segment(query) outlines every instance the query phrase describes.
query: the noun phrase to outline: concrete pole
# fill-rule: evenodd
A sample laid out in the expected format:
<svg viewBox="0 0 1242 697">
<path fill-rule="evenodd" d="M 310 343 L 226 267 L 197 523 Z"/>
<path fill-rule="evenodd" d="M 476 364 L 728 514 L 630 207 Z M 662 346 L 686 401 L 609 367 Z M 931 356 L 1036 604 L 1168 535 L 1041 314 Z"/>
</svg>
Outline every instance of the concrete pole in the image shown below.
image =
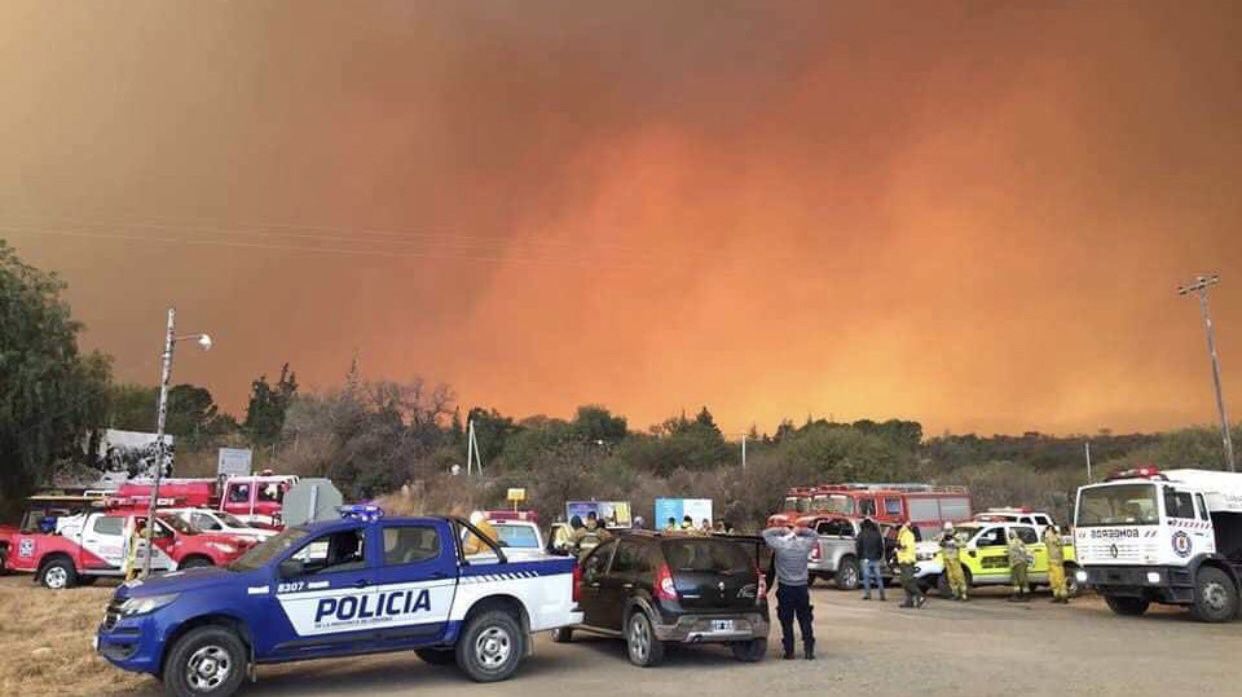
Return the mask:
<svg viewBox="0 0 1242 697">
<path fill-rule="evenodd" d="M 167 404 L 174 346 L 175 309 L 170 307 L 167 314 L 167 325 L 165 346 L 162 358 L 162 369 L 157 414 L 156 445 L 157 449 L 156 466 L 150 497 L 145 535 L 147 548 L 142 577 L 148 577 L 151 572 L 151 564 L 154 550 L 153 541 L 160 484 L 166 460 L 166 450 L 164 439 L 167 411 Z"/>
</svg>

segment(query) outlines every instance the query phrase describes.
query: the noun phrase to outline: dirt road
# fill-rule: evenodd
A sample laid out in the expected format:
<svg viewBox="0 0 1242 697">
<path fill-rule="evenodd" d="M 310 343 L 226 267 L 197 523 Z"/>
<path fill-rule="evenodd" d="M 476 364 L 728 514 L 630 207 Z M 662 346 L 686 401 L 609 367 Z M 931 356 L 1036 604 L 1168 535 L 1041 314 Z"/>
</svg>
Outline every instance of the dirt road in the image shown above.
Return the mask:
<svg viewBox="0 0 1242 697">
<path fill-rule="evenodd" d="M 1059 695 L 1132 697 L 1180 694 L 1235 696 L 1241 693 L 1242 622 L 1220 625 L 1200 624 L 1175 609 L 1155 609 L 1143 618 L 1117 618 L 1097 598 L 1082 598 L 1069 607 L 1048 604 L 1046 595 L 1026 605 L 1007 604 L 1002 595 L 986 592 L 967 605 L 934 600 L 922 611 L 899 610 L 891 597 L 887 604 L 861 601 L 856 594 L 821 589 L 813 590 L 822 657 L 815 662 L 778 660 L 775 635 L 768 660 L 756 665 L 737 664 L 725 650 L 699 647 L 673 651 L 663 667 L 643 670 L 629 665 L 619 641 L 585 638 L 560 646 L 540 636 L 535 654 L 512 681 L 486 687 L 468 682 L 453 668 L 434 668 L 407 654 L 295 664 L 261 669 L 259 682 L 244 689 L 246 697 L 423 695 L 553 697 L 568 695 L 629 695 L 683 697 L 688 694 L 733 695 L 859 694 L 961 697 L 965 695 Z M 150 697 L 159 694 L 153 681 L 150 689 L 131 693 Z"/>
</svg>

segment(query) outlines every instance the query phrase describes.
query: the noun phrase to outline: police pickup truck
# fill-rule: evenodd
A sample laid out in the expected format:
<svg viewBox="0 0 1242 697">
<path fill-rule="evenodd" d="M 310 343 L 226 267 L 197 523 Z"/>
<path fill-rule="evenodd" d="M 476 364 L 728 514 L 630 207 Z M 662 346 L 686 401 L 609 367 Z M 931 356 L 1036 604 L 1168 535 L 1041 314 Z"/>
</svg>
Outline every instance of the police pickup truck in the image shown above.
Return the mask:
<svg viewBox="0 0 1242 697">
<path fill-rule="evenodd" d="M 582 622 L 573 597 L 573 560 L 539 555 L 510 560 L 494 541 L 486 540 L 492 553 L 463 557 L 461 540 L 466 533 L 482 535 L 465 520 L 439 517 L 385 518 L 375 506 L 343 506 L 342 519 L 290 527 L 226 567 L 179 571 L 119 587 L 96 634 L 96 650 L 119 668 L 161 677 L 170 696 L 222 697 L 234 693 L 247 676 L 254 678 L 256 665 L 412 649 L 429 664 L 457 664 L 472 680 L 490 682 L 509 678 L 531 649 L 531 634 Z"/>
</svg>

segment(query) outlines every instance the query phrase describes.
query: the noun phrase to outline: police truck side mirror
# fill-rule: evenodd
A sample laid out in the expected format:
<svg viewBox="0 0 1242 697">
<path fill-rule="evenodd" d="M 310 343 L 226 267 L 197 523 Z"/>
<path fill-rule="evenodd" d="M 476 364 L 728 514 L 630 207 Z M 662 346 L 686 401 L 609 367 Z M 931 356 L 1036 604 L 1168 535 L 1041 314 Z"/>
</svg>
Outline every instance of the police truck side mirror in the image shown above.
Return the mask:
<svg viewBox="0 0 1242 697">
<path fill-rule="evenodd" d="M 294 559 L 286 559 L 279 564 L 278 571 L 281 578 L 294 578 L 300 576 L 304 573 L 304 565 L 300 560 Z"/>
</svg>

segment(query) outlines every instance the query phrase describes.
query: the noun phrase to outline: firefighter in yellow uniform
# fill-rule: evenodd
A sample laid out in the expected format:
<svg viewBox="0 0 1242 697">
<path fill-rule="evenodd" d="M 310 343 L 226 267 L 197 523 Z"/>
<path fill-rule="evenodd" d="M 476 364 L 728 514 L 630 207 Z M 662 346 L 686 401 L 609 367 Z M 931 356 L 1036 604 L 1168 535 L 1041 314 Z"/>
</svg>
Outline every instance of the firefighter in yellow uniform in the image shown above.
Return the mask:
<svg viewBox="0 0 1242 697">
<path fill-rule="evenodd" d="M 900 580 L 906 596 L 906 601 L 899 606 L 903 608 L 922 608 L 926 602 L 926 598 L 914 578 L 914 567 L 917 560 L 916 538 L 909 520 L 905 520 L 898 533 L 897 542 L 896 559 L 900 572 Z"/>
<path fill-rule="evenodd" d="M 1032 560 L 1025 544 L 1018 535 L 1016 530 L 1009 530 L 1008 559 L 1014 593 L 1009 600 L 1013 602 L 1029 602 L 1028 568 Z"/>
<path fill-rule="evenodd" d="M 944 527 L 944 532 L 939 541 L 948 586 L 955 600 L 968 601 L 968 589 L 960 559 L 960 549 L 965 543 L 957 534 L 952 522 L 945 522 Z"/>
<path fill-rule="evenodd" d="M 463 542 L 463 555 L 490 553 L 492 549 L 487 543 L 472 532 L 468 531 Z M 485 514 L 480 511 L 474 511 L 469 518 L 470 522 L 477 530 L 485 535 L 494 543 L 499 539 L 497 532 L 487 519 Z"/>
<path fill-rule="evenodd" d="M 1055 525 L 1049 525 L 1045 530 L 1043 540 L 1047 550 L 1049 569 L 1049 582 L 1053 596 L 1052 603 L 1068 604 L 1069 600 L 1064 563 L 1063 541 L 1058 529 Z"/>
<path fill-rule="evenodd" d="M 135 520 L 127 537 L 123 570 L 126 582 L 138 577 L 142 571 L 142 567 L 138 561 L 138 551 L 145 542 L 144 534 L 145 526 L 142 520 Z"/>
</svg>

